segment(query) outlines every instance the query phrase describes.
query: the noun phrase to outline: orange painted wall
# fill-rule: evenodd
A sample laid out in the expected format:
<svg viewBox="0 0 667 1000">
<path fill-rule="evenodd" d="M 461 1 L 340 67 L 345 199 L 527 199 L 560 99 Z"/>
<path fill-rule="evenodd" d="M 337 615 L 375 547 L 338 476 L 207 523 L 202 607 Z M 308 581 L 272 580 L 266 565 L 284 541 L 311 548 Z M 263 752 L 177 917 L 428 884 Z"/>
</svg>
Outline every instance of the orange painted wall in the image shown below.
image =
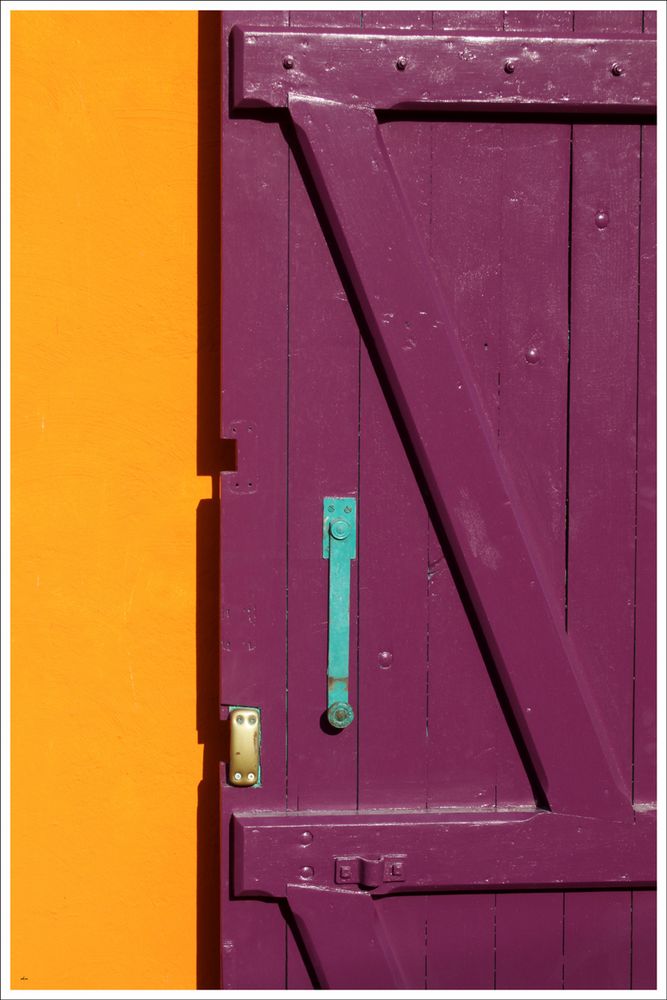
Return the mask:
<svg viewBox="0 0 667 1000">
<path fill-rule="evenodd" d="M 12 663 L 12 984 L 19 988 L 193 988 L 196 984 L 196 806 L 203 761 L 196 730 L 195 551 L 197 501 L 210 493 L 210 479 L 196 477 L 197 364 L 197 12 L 30 12 L 12 13 L 12 354 L 13 464 L 12 497 L 13 654 Z"/>
</svg>

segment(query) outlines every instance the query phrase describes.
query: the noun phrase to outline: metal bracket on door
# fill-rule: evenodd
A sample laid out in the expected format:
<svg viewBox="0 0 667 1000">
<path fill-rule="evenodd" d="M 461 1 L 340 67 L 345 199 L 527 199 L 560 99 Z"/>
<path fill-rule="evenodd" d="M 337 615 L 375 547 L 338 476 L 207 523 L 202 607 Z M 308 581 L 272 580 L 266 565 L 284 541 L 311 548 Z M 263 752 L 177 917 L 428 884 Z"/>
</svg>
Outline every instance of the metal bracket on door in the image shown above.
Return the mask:
<svg viewBox="0 0 667 1000">
<path fill-rule="evenodd" d="M 323 503 L 323 557 L 329 560 L 329 616 L 327 678 L 328 689 L 327 716 L 329 723 L 338 730 L 350 725 L 354 718 L 354 712 L 349 702 L 350 584 L 350 561 L 356 557 L 356 498 L 325 497 Z"/>
<path fill-rule="evenodd" d="M 230 708 L 229 717 L 229 735 L 230 745 L 229 768 L 229 783 L 236 786 L 248 787 L 260 784 L 261 775 L 260 764 L 261 720 L 260 709 L 253 707 L 235 707 Z"/>
</svg>

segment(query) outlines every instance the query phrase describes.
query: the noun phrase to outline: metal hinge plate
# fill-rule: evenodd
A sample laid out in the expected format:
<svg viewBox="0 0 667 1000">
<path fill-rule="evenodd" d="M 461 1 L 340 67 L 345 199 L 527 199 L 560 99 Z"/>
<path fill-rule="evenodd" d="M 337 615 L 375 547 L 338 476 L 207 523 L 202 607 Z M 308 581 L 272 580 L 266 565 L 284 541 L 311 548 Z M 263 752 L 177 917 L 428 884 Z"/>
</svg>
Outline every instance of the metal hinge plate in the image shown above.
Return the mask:
<svg viewBox="0 0 667 1000">
<path fill-rule="evenodd" d="M 335 884 L 355 884 L 363 887 L 374 888 L 384 883 L 401 882 L 405 881 L 405 865 L 407 856 L 403 854 L 393 854 L 370 859 L 358 857 L 341 857 L 335 859 Z"/>
</svg>

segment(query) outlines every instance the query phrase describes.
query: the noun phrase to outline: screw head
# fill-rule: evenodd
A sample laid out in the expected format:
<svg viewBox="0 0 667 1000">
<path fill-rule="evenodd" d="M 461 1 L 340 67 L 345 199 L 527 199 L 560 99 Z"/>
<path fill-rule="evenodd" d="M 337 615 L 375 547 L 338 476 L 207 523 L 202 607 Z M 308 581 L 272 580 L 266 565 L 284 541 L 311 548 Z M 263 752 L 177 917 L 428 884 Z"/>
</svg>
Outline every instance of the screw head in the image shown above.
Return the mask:
<svg viewBox="0 0 667 1000">
<path fill-rule="evenodd" d="M 242 775 L 240 772 L 236 772 L 235 774 L 234 772 L 234 778 L 236 781 L 240 781 L 242 779 Z"/>
<path fill-rule="evenodd" d="M 286 69 L 293 69 L 295 62 L 293 55 L 286 55 L 283 59 L 283 67 Z"/>
<path fill-rule="evenodd" d="M 388 651 L 382 651 L 378 653 L 378 664 L 380 668 L 384 669 L 388 669 L 391 665 L 393 661 L 393 654 Z"/>
<path fill-rule="evenodd" d="M 245 717 L 241 715 L 240 715 L 236 717 L 236 721 L 237 725 L 240 725 L 244 723 L 245 719 Z"/>
<path fill-rule="evenodd" d="M 624 71 L 622 64 L 614 62 L 610 69 L 611 74 L 616 77 L 619 77 L 623 75 Z"/>
<path fill-rule="evenodd" d="M 312 878 L 314 874 L 314 869 L 309 866 L 304 866 L 300 871 L 300 877 L 305 880 Z"/>
<path fill-rule="evenodd" d="M 330 523 L 330 532 L 333 537 L 338 540 L 342 540 L 348 537 L 350 533 L 350 527 L 347 521 L 341 518 L 337 518 Z"/>
<path fill-rule="evenodd" d="M 595 223 L 598 229 L 603 229 L 607 227 L 609 223 L 609 215 L 607 211 L 603 210 L 599 210 L 596 214 L 595 219 Z"/>
<path fill-rule="evenodd" d="M 313 836 L 312 832 L 306 830 L 301 833 L 300 837 L 300 841 L 304 846 L 309 844 L 313 841 Z"/>
<path fill-rule="evenodd" d="M 397 59 L 396 64 L 397 69 L 401 71 L 405 70 L 408 64 L 408 60 L 406 56 L 402 55 Z"/>
<path fill-rule="evenodd" d="M 251 726 L 256 724 L 256 716 L 252 715 L 249 715 L 247 719 L 248 725 L 252 725 Z"/>
<path fill-rule="evenodd" d="M 253 772 L 249 772 L 247 776 L 249 781 L 254 781 L 255 777 L 255 775 Z"/>
<path fill-rule="evenodd" d="M 351 705 L 343 702 L 337 702 L 328 707 L 327 716 L 329 722 L 334 728 L 341 729 L 345 728 L 350 725 L 354 718 L 354 713 Z"/>
<path fill-rule="evenodd" d="M 514 73 L 515 69 L 515 63 L 511 60 L 507 59 L 504 64 L 504 69 L 505 73 L 510 75 Z"/>
<path fill-rule="evenodd" d="M 537 363 L 539 359 L 539 351 L 537 347 L 531 346 L 526 350 L 525 354 L 525 358 L 528 363 L 533 364 Z"/>
</svg>

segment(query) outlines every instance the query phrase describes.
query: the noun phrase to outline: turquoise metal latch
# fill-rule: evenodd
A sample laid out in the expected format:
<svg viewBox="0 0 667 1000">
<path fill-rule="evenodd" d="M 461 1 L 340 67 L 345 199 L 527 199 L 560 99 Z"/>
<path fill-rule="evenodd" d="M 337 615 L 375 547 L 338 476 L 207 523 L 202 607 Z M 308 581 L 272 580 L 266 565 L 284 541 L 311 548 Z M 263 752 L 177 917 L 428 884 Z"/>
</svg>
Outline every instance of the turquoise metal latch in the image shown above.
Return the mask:
<svg viewBox="0 0 667 1000">
<path fill-rule="evenodd" d="M 329 560 L 329 617 L 327 673 L 328 691 L 327 717 L 330 724 L 339 730 L 347 727 L 354 720 L 354 713 L 349 701 L 348 683 L 349 679 L 350 609 L 350 561 L 356 557 L 356 498 L 325 497 L 323 503 L 323 557 Z"/>
</svg>

